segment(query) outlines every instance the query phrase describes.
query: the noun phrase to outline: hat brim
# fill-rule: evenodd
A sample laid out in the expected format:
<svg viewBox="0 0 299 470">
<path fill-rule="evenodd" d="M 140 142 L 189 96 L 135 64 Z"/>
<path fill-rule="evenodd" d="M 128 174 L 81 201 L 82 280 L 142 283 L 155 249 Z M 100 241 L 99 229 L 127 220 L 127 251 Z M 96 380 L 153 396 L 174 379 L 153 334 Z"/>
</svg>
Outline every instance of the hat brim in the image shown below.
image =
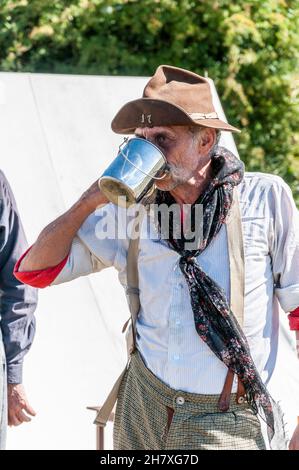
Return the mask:
<svg viewBox="0 0 299 470">
<path fill-rule="evenodd" d="M 227 131 L 236 132 L 241 132 L 240 130 L 224 121 L 217 118 L 209 119 L 202 119 L 196 120 L 192 119 L 190 115 L 178 106 L 163 100 L 148 98 L 142 98 L 126 103 L 118 112 L 111 123 L 111 127 L 114 132 L 120 134 L 130 134 L 135 132 L 136 128 L 141 127 L 145 127 L 187 125 L 195 125 Z"/>
</svg>

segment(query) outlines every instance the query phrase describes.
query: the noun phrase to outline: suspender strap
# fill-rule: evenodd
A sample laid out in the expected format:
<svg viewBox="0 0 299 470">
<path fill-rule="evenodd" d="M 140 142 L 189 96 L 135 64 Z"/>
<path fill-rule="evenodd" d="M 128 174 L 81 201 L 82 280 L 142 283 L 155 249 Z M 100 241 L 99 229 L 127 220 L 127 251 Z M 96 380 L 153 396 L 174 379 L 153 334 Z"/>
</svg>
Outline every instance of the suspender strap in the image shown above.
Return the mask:
<svg viewBox="0 0 299 470">
<path fill-rule="evenodd" d="M 238 321 L 241 328 L 243 327 L 244 319 L 244 305 L 245 283 L 245 268 L 243 238 L 241 215 L 237 188 L 234 186 L 233 195 L 233 200 L 230 214 L 226 225 L 227 227 L 227 233 L 229 257 L 230 273 L 230 303 L 231 309 Z"/>
<path fill-rule="evenodd" d="M 244 319 L 244 304 L 245 282 L 245 266 L 244 255 L 243 236 L 240 207 L 239 204 L 238 191 L 236 187 L 233 188 L 233 200 L 230 213 L 226 224 L 229 256 L 230 276 L 230 306 L 241 328 L 243 327 Z M 233 371 L 228 370 L 224 385 L 219 399 L 218 406 L 221 411 L 227 411 L 229 407 L 231 392 L 233 384 L 234 375 Z M 238 378 L 237 402 L 240 403 L 244 402 L 245 389 L 241 381 Z"/>
<path fill-rule="evenodd" d="M 111 413 L 116 402 L 120 385 L 127 368 L 128 363 L 125 368 L 122 372 L 118 378 L 109 394 L 104 403 L 98 410 L 96 408 L 97 414 L 97 415 L 95 419 L 94 424 L 104 427 L 109 419 L 111 415 Z M 91 407 L 88 409 L 96 409 Z"/>
<path fill-rule="evenodd" d="M 130 239 L 127 257 L 127 282 L 126 293 L 128 301 L 130 313 L 131 313 L 131 327 L 128 331 L 126 336 L 128 353 L 133 352 L 136 348 L 136 321 L 140 307 L 139 288 L 138 265 L 138 251 L 142 218 L 139 214 L 134 220 L 132 236 Z M 125 329 L 125 323 L 123 331 Z"/>
<path fill-rule="evenodd" d="M 130 362 L 130 354 L 136 349 L 136 321 L 140 306 L 139 293 L 139 289 L 138 268 L 137 264 L 138 260 L 138 252 L 141 226 L 144 213 L 141 209 L 134 221 L 132 235 L 129 241 L 129 246 L 127 256 L 127 284 L 126 293 L 128 300 L 131 316 L 125 324 L 122 330 L 124 333 L 131 319 L 131 323 L 127 331 L 126 336 L 128 359 L 127 364 L 115 383 L 104 403 L 97 414 L 94 424 L 104 427 L 109 419 L 109 417 L 117 400 L 120 385 Z"/>
</svg>

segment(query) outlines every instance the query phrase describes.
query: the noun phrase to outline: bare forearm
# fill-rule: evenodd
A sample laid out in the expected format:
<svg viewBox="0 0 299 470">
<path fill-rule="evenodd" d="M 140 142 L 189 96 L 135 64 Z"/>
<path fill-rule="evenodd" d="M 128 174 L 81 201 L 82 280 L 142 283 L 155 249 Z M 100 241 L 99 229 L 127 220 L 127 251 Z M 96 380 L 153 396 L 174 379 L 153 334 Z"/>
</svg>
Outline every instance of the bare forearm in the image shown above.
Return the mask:
<svg viewBox="0 0 299 470">
<path fill-rule="evenodd" d="M 78 230 L 88 216 L 100 205 L 109 202 L 100 192 L 95 182 L 70 209 L 43 229 L 36 241 L 31 249 L 22 261 L 19 267 L 19 271 L 31 271 L 48 268 L 56 265 L 66 257 L 70 250 L 72 242 Z"/>
<path fill-rule="evenodd" d="M 74 236 L 85 219 L 89 214 L 84 204 L 78 202 L 70 209 L 43 229 L 32 248 L 23 260 L 19 268 L 19 271 L 30 271 L 47 268 L 58 264 L 69 252 Z"/>
</svg>

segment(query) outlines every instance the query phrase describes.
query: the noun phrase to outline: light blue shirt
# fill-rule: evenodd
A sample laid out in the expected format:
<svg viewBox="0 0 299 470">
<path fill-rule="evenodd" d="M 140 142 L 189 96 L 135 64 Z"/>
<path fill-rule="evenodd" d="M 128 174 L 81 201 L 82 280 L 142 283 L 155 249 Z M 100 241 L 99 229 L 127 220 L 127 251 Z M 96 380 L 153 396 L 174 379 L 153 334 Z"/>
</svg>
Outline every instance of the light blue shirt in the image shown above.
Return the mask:
<svg viewBox="0 0 299 470">
<path fill-rule="evenodd" d="M 299 307 L 299 216 L 289 188 L 280 177 L 261 173 L 245 173 L 244 179 L 238 187 L 242 220 L 245 260 L 245 281 L 244 332 L 248 340 L 253 358 L 263 380 L 267 383 L 274 369 L 277 352 L 279 301 L 285 313 Z M 143 221 L 139 249 L 138 266 L 141 307 L 137 322 L 137 346 L 147 366 L 155 375 L 172 388 L 194 393 L 217 394 L 221 392 L 227 371 L 226 367 L 200 338 L 196 331 L 189 293 L 185 279 L 178 265 L 180 255 L 168 247 L 167 241 L 158 239 L 152 217 L 149 213 Z M 115 233 L 111 238 L 102 238 L 107 222 L 111 222 L 119 233 L 124 233 L 124 210 L 110 203 L 88 217 L 79 230 L 73 242 L 67 263 L 53 283 L 57 284 L 113 266 L 117 269 L 120 283 L 126 287 L 126 258 L 128 247 L 128 237 L 118 238 Z M 222 287 L 230 301 L 230 279 L 226 224 L 223 225 L 217 236 L 197 259 L 202 269 Z"/>
</svg>

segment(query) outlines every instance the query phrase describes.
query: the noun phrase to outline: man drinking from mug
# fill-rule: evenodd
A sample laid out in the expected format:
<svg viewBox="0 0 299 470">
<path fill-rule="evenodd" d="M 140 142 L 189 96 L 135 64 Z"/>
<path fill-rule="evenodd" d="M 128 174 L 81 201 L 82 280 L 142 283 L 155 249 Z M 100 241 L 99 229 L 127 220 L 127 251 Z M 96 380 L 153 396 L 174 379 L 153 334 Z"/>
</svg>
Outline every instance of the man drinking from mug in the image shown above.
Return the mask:
<svg viewBox="0 0 299 470">
<path fill-rule="evenodd" d="M 146 86 L 142 98 L 127 103 L 117 114 L 112 123 L 112 129 L 119 134 L 133 134 L 154 144 L 164 153 L 169 167 L 169 174 L 155 184 L 154 203 L 168 207 L 178 204 L 183 226 L 186 205 L 192 210 L 199 204 L 202 208 L 202 236 L 198 247 L 187 248 L 185 236 L 178 237 L 171 225 L 167 238 L 162 237 L 161 218 L 153 221 L 150 210 L 142 224 L 138 256 L 140 309 L 136 324 L 136 346 L 119 390 L 114 429 L 114 449 L 263 449 L 267 446 L 261 430 L 259 416 L 267 425 L 267 440 L 272 448 L 287 448 L 280 408 L 268 392 L 267 385 L 274 368 L 277 351 L 277 332 L 278 299 L 283 310 L 289 314 L 291 329 L 299 329 L 299 271 L 298 214 L 289 188 L 281 178 L 273 175 L 244 172 L 244 164 L 228 150 L 217 145 L 220 131 L 239 131 L 219 118 L 213 105 L 209 82 L 205 78 L 185 70 L 169 66 L 160 66 Z M 54 285 L 113 266 L 118 270 L 121 283 L 127 285 L 126 272 L 129 239 L 96 237 L 106 223 L 121 224 L 117 217 L 117 208 L 102 194 L 96 181 L 69 210 L 44 229 L 31 249 L 16 265 L 15 274 L 22 281 L 37 287 Z M 297 427 L 289 444 L 290 449 L 299 449 L 299 427 Z M 106 217 L 99 221 L 96 209 L 100 204 Z"/>
</svg>

